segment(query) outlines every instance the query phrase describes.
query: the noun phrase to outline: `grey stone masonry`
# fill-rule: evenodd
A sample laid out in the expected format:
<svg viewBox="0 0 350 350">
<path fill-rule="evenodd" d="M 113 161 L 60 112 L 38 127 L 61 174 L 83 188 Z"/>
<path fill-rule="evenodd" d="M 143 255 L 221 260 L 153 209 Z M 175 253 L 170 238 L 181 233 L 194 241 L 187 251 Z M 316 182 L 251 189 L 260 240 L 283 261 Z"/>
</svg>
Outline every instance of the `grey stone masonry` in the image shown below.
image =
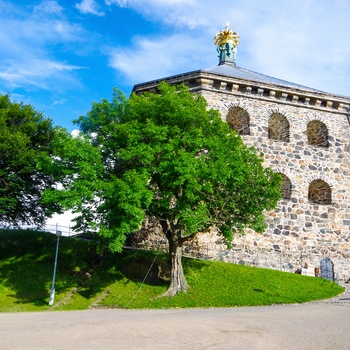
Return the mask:
<svg viewBox="0 0 350 350">
<path fill-rule="evenodd" d="M 255 265 L 258 256 L 260 266 L 271 268 L 281 268 L 293 272 L 306 268 L 309 274 L 314 274 L 314 269 L 319 269 L 321 258 L 328 257 L 334 264 L 335 277 L 346 281 L 350 276 L 350 156 L 350 125 L 349 112 L 350 98 L 331 94 L 293 84 L 281 83 L 277 80 L 249 80 L 246 75 L 240 78 L 233 74 L 221 75 L 209 70 L 202 70 L 162 79 L 173 84 L 186 83 L 192 92 L 203 95 L 208 102 L 208 106 L 219 111 L 223 120 L 239 133 L 247 145 L 255 147 L 263 153 L 265 165 L 283 176 L 282 198 L 274 211 L 266 213 L 267 230 L 261 235 L 248 229 L 243 236 L 235 237 L 233 242 L 234 250 L 228 251 L 214 231 L 204 235 L 199 235 L 194 245 L 201 246 L 210 252 L 210 258 Z M 160 80 L 134 86 L 134 92 L 155 91 Z M 275 263 L 283 255 L 283 264 Z"/>
</svg>

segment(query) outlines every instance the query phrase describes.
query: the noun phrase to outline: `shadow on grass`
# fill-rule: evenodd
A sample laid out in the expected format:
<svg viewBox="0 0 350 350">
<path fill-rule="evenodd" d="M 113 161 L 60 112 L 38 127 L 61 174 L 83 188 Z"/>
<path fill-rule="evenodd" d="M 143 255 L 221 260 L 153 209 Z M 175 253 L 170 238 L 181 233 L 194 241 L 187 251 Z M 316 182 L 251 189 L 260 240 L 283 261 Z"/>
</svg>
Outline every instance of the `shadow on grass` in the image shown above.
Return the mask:
<svg viewBox="0 0 350 350">
<path fill-rule="evenodd" d="M 3 284 L 13 292 L 7 296 L 14 299 L 13 303 L 16 304 L 30 303 L 36 306 L 42 306 L 47 305 L 47 301 L 44 299 L 49 296 L 48 291 L 48 286 L 49 280 L 48 275 L 49 271 L 48 266 L 42 265 L 34 260 L 35 257 L 31 254 L 28 254 L 24 257 L 15 257 L 5 264 L 0 264 L 0 278 Z"/>
<path fill-rule="evenodd" d="M 0 230 L 0 285 L 6 288 L 8 298 L 14 299 L 13 304 L 30 304 L 40 307 L 47 305 L 52 281 L 57 240 L 55 235 L 47 232 L 21 231 L 14 231 Z M 106 256 L 98 252 L 99 248 L 97 244 L 72 238 L 61 237 L 59 246 L 55 286 L 56 296 L 67 294 L 75 288 L 84 298 L 88 299 L 104 290 L 108 284 L 125 277 L 112 266 L 119 256 L 110 254 Z"/>
<path fill-rule="evenodd" d="M 52 254 L 49 250 L 55 242 L 55 236 L 51 235 L 26 231 L 2 231 L 0 233 L 0 280 L 2 285 L 8 288 L 11 292 L 8 297 L 15 299 L 14 304 L 30 303 L 37 306 L 42 306 L 46 304 L 45 298 L 48 296 L 47 291 L 50 281 L 50 271 L 52 279 L 53 263 L 51 265 Z"/>
<path fill-rule="evenodd" d="M 72 238 L 60 237 L 55 285 L 55 301 L 59 303 L 73 294 L 80 295 L 83 299 L 88 300 L 96 298 L 100 293 L 104 293 L 108 286 L 117 281 L 123 281 L 142 282 L 149 285 L 167 285 L 168 281 L 161 274 L 165 275 L 167 255 L 148 251 L 128 250 L 118 254 L 113 254 L 104 249 L 102 244 Z M 0 230 L 0 291 L 2 286 L 7 290 L 7 299 L 13 299 L 8 304 L 30 304 L 37 307 L 43 307 L 48 306 L 53 273 L 57 239 L 55 235 L 47 232 Z"/>
<path fill-rule="evenodd" d="M 126 249 L 120 254 L 120 258 L 117 267 L 120 272 L 124 277 L 133 282 L 141 282 L 148 285 L 153 286 L 167 285 L 170 274 L 170 270 L 166 254 L 160 252 Z"/>
</svg>

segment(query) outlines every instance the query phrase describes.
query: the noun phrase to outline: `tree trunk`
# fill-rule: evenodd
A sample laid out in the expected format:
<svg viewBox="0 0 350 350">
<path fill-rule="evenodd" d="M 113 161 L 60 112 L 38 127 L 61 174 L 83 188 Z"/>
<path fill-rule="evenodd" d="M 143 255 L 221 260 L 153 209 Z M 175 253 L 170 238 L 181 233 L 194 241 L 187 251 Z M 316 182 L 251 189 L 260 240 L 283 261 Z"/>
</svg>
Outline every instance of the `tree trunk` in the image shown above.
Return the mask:
<svg viewBox="0 0 350 350">
<path fill-rule="evenodd" d="M 161 224 L 163 232 L 166 236 L 168 240 L 169 248 L 170 279 L 170 284 L 167 291 L 160 296 L 167 296 L 170 298 L 180 292 L 185 292 L 190 288 L 187 282 L 183 271 L 182 262 L 182 247 L 183 243 L 192 238 L 189 236 L 183 237 L 181 228 L 175 226 L 177 224 L 170 220 L 166 219 L 159 220 L 160 225 Z"/>
<path fill-rule="evenodd" d="M 174 238 L 171 233 L 167 234 L 169 245 L 169 255 L 171 268 L 170 275 L 170 284 L 167 291 L 162 295 L 170 298 L 180 292 L 185 292 L 190 288 L 187 282 L 183 271 L 182 262 L 182 244 L 185 240 L 181 238 Z"/>
</svg>

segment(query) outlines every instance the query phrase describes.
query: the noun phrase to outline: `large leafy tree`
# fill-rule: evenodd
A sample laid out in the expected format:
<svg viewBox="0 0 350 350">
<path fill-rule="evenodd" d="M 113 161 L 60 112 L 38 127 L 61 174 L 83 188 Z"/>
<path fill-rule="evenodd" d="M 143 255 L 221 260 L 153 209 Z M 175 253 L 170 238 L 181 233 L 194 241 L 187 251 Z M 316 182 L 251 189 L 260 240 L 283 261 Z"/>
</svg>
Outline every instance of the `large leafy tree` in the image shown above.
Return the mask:
<svg viewBox="0 0 350 350">
<path fill-rule="evenodd" d="M 6 226 L 10 225 L 17 226 L 21 224 L 34 224 L 42 227 L 47 216 L 54 212 L 59 210 L 59 206 L 53 203 L 41 204 L 42 194 L 45 189 L 55 186 L 55 177 L 49 172 L 43 172 L 40 165 L 42 159 L 52 154 L 52 144 L 57 134 L 51 120 L 45 117 L 31 106 L 13 102 L 8 95 L 0 95 L 0 225 Z"/>
<path fill-rule="evenodd" d="M 111 249 L 117 251 L 121 249 L 127 235 L 139 229 L 147 216 L 158 220 L 169 243 L 169 253 L 171 265 L 171 281 L 166 295 L 171 296 L 188 289 L 181 262 L 182 243 L 191 239 L 199 232 L 205 232 L 215 225 L 229 247 L 234 234 L 250 227 L 259 233 L 264 230 L 264 210 L 273 208 L 280 197 L 280 177 L 262 165 L 262 157 L 253 149 L 246 147 L 240 136 L 221 120 L 217 111 L 207 109 L 207 103 L 203 97 L 191 94 L 185 85 L 174 87 L 161 82 L 158 94 L 147 93 L 140 95 L 133 94 L 128 100 L 115 89 L 112 102 L 103 99 L 101 103 L 94 103 L 90 112 L 76 121 L 83 135 L 89 136 L 91 144 L 99 153 L 103 169 L 96 165 L 99 173 L 95 173 L 90 196 L 84 196 L 88 200 L 79 204 L 83 210 L 78 223 L 86 227 L 90 223 L 97 225 L 100 235 L 109 239 Z"/>
</svg>

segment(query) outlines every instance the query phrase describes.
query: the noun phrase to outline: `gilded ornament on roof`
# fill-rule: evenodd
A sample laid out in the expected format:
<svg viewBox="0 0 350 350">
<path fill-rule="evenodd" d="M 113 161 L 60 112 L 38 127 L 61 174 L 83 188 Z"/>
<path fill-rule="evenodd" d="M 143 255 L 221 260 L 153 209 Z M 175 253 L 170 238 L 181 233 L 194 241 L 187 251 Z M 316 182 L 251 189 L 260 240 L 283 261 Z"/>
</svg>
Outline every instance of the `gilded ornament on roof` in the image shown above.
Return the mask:
<svg viewBox="0 0 350 350">
<path fill-rule="evenodd" d="M 220 46 L 227 44 L 231 44 L 235 47 L 239 44 L 239 40 L 240 38 L 238 34 L 239 33 L 234 32 L 227 27 L 229 27 L 229 23 L 227 23 L 225 29 L 220 31 L 220 32 L 215 35 L 214 40 L 215 45 Z"/>
</svg>

